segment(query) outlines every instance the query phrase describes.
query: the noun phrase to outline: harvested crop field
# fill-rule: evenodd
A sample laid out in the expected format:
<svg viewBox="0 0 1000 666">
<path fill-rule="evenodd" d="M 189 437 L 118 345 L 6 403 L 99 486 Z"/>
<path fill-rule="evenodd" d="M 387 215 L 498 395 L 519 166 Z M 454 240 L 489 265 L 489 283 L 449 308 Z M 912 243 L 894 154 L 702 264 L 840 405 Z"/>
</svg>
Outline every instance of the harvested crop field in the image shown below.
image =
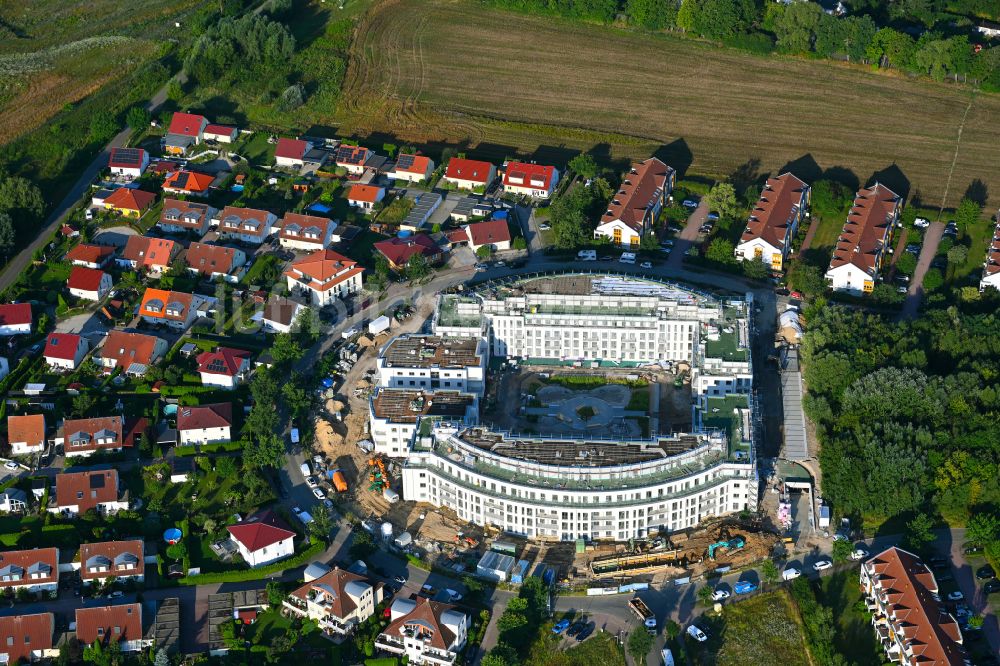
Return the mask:
<svg viewBox="0 0 1000 666">
<path fill-rule="evenodd" d="M 756 56 L 693 41 L 488 9 L 469 0 L 386 0 L 373 8 L 357 27 L 343 105 L 335 118 L 342 132 L 394 136 L 406 142 L 447 143 L 496 160 L 515 153 L 548 160 L 568 156 L 573 149 L 592 149 L 614 161 L 657 153 L 679 168 L 701 175 L 724 177 L 745 165 L 766 174 L 798 160 L 796 170 L 809 179 L 831 169 L 841 180 L 863 182 L 888 169 L 881 179 L 919 194 L 925 203 L 954 205 L 975 178 L 990 184 L 991 199 L 1000 200 L 993 161 L 1000 138 L 1000 95 L 973 95 L 966 88 L 871 73 L 859 68 L 794 58 Z M 497 25 L 510 37 L 497 40 Z M 964 117 L 960 147 L 955 149 Z"/>
</svg>

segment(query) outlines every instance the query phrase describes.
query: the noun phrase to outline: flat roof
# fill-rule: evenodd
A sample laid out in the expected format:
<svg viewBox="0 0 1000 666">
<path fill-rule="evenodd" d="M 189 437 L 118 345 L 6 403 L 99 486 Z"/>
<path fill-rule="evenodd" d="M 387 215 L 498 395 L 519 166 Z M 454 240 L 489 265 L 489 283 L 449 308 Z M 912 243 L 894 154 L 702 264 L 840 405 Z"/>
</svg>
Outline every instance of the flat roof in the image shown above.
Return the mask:
<svg viewBox="0 0 1000 666">
<path fill-rule="evenodd" d="M 417 367 L 422 368 L 439 367 L 448 368 L 481 366 L 481 355 L 477 352 L 480 342 L 478 338 L 429 336 L 411 336 L 394 337 L 383 349 L 381 355 L 387 367 Z"/>
<path fill-rule="evenodd" d="M 381 388 L 372 400 L 372 407 L 376 417 L 399 423 L 415 423 L 420 417 L 464 418 L 467 409 L 476 402 L 475 395 L 453 391 L 442 391 L 428 392 L 417 390 Z"/>
</svg>

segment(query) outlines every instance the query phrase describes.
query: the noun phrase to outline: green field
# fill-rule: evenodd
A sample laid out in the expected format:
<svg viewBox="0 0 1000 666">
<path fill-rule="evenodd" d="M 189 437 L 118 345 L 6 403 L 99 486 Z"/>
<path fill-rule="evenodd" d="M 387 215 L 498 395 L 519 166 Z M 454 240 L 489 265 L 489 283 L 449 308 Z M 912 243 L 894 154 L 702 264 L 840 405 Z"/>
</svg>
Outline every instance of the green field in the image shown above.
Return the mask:
<svg viewBox="0 0 1000 666">
<path fill-rule="evenodd" d="M 721 616 L 709 620 L 709 641 L 704 644 L 696 644 L 692 641 L 686 642 L 696 664 L 724 666 L 744 666 L 748 664 L 780 664 L 784 666 L 810 666 L 800 619 L 785 591 L 759 594 L 755 597 L 726 605 Z"/>
<path fill-rule="evenodd" d="M 869 615 L 857 607 L 862 598 L 856 573 L 852 570 L 821 578 L 818 600 L 824 605 L 831 608 L 836 626 L 834 646 L 849 662 L 858 666 L 877 666 L 883 663 Z"/>
<path fill-rule="evenodd" d="M 656 153 L 678 168 L 713 177 L 728 176 L 738 169 L 757 175 L 791 167 L 803 178 L 835 177 L 853 186 L 881 173 L 882 181 L 939 206 L 944 197 L 953 206 L 975 178 L 996 183 L 993 152 L 1000 141 L 1000 96 L 972 95 L 967 89 L 871 72 L 859 67 L 780 56 L 760 57 L 695 41 L 489 9 L 467 0 L 390 0 L 370 10 L 356 30 L 342 104 L 328 119 L 341 133 L 459 148 L 496 161 L 514 153 L 562 163 L 575 149 L 593 150 L 608 163 Z M 516 44 L 494 38 L 491 25 L 517 36 Z M 955 141 L 968 106 L 959 151 Z M 989 189 L 993 199 L 1000 185 Z"/>
</svg>

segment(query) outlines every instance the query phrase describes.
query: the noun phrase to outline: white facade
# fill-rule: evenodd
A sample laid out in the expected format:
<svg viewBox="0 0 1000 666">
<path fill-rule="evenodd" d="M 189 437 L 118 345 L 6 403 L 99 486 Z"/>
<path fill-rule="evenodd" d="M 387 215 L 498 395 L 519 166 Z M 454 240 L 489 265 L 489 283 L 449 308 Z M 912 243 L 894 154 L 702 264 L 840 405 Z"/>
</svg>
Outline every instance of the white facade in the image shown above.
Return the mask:
<svg viewBox="0 0 1000 666">
<path fill-rule="evenodd" d="M 97 291 L 77 288 L 70 288 L 68 293 L 77 298 L 93 301 L 99 301 L 105 297 L 110 291 L 113 285 L 112 276 L 107 273 L 103 273 Z"/>
<path fill-rule="evenodd" d="M 287 286 L 290 294 L 300 294 L 308 297 L 313 306 L 322 307 L 332 304 L 353 294 L 361 292 L 362 286 L 362 269 L 353 265 L 344 268 L 326 280 L 322 280 L 298 271 L 294 265 L 285 273 Z"/>
<path fill-rule="evenodd" d="M 236 545 L 239 552 L 249 566 L 254 567 L 263 566 L 277 561 L 289 557 L 294 554 L 293 537 L 289 536 L 287 538 L 254 551 L 249 551 L 244 544 L 234 538 L 233 541 Z"/>
<path fill-rule="evenodd" d="M 225 426 L 202 428 L 179 430 L 179 443 L 183 445 L 206 444 L 227 442 L 231 441 L 231 426 Z"/>
<path fill-rule="evenodd" d="M 825 277 L 833 291 L 840 291 L 859 296 L 872 291 L 876 282 L 875 278 L 869 273 L 856 265 L 849 263 L 827 270 Z"/>
<path fill-rule="evenodd" d="M 110 515 L 128 509 L 129 505 L 128 501 L 116 499 L 111 501 L 103 502 L 99 502 L 95 508 L 96 512 L 101 515 Z M 49 513 L 71 517 L 79 515 L 81 507 L 77 504 L 60 505 L 56 506 L 52 505 L 50 500 L 50 504 L 47 509 Z"/>
<path fill-rule="evenodd" d="M 311 582 L 285 599 L 282 607 L 297 616 L 314 620 L 320 629 L 337 640 L 346 637 L 359 625 L 374 615 L 376 605 L 382 602 L 382 586 L 377 588 L 365 580 L 350 580 L 339 590 L 334 589 L 321 578 Z M 348 612 L 341 615 L 334 612 L 332 595 L 341 594 L 355 606 Z M 306 587 L 308 591 L 303 592 Z"/>
<path fill-rule="evenodd" d="M 88 344 L 87 339 L 81 336 L 79 339 L 77 348 L 74 351 L 74 355 L 72 359 L 68 359 L 54 356 L 45 356 L 45 361 L 51 368 L 73 371 L 78 367 L 86 355 L 88 350 Z"/>
<path fill-rule="evenodd" d="M 784 264 L 784 251 L 772 245 L 761 238 L 753 238 L 736 246 L 734 253 L 737 261 L 763 261 L 774 270 L 781 270 Z"/>
<path fill-rule="evenodd" d="M 642 235 L 626 223 L 620 220 L 614 220 L 597 226 L 594 233 L 595 238 L 599 238 L 604 237 L 612 240 L 616 245 L 630 247 L 637 247 L 641 241 Z"/>
<path fill-rule="evenodd" d="M 386 392 L 397 391 L 380 387 L 369 401 L 369 430 L 376 453 L 391 457 L 404 457 L 408 455 L 411 444 L 419 431 L 428 429 L 435 420 L 440 419 L 433 408 L 434 400 L 444 400 L 443 392 L 421 392 L 418 406 L 413 406 L 411 412 L 393 413 L 387 410 L 380 411 L 379 397 Z M 449 418 L 449 422 L 456 422 L 471 426 L 478 423 L 478 396 L 471 394 L 459 394 L 449 391 L 447 395 L 464 398 L 468 403 L 461 416 Z M 408 397 L 411 392 L 405 391 Z"/>
<path fill-rule="evenodd" d="M 29 320 L 29 322 L 18 324 L 6 324 L 0 325 L 0 336 L 26 335 L 31 333 L 32 328 L 32 324 Z"/>
<path fill-rule="evenodd" d="M 459 341 L 453 338 L 436 338 L 411 334 L 407 334 L 388 341 L 380 351 L 377 359 L 378 383 L 383 387 L 429 390 L 451 390 L 474 394 L 481 397 L 484 393 L 488 352 L 486 341 L 481 338 L 475 345 L 476 362 L 467 364 L 463 363 L 434 362 L 426 359 L 422 363 L 418 353 L 412 356 L 413 362 L 409 363 L 406 359 L 412 357 L 408 354 L 403 355 L 403 360 L 399 360 L 399 355 L 393 354 L 394 349 L 418 341 L 424 340 L 434 343 L 440 340 L 442 349 Z M 443 359 L 447 356 L 442 352 L 436 358 Z"/>
<path fill-rule="evenodd" d="M 453 666 L 458 655 L 466 644 L 469 619 L 466 614 L 450 606 L 432 621 L 428 620 L 425 613 L 418 614 L 412 611 L 414 604 L 411 600 L 398 598 L 393 603 L 390 610 L 390 625 L 376 638 L 376 648 L 404 657 L 408 664 L 435 666 Z M 441 629 L 446 629 L 450 634 L 451 639 L 448 643 L 443 640 L 444 635 Z M 413 615 L 412 622 L 408 622 L 408 615 Z M 402 627 L 396 624 L 402 619 Z"/>
</svg>

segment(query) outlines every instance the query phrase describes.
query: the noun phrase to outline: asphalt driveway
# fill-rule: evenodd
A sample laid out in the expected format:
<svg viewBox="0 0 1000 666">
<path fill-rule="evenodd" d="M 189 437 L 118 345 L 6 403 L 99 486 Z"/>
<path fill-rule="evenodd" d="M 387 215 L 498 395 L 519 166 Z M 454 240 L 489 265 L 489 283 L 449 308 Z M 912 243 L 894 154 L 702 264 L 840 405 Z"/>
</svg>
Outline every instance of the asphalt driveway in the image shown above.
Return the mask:
<svg viewBox="0 0 1000 666">
<path fill-rule="evenodd" d="M 945 228 L 944 224 L 940 222 L 933 222 L 925 232 L 922 249 L 906 297 L 901 315 L 905 319 L 913 319 L 917 314 L 924 292 L 922 282 L 935 256 Z"/>
</svg>

